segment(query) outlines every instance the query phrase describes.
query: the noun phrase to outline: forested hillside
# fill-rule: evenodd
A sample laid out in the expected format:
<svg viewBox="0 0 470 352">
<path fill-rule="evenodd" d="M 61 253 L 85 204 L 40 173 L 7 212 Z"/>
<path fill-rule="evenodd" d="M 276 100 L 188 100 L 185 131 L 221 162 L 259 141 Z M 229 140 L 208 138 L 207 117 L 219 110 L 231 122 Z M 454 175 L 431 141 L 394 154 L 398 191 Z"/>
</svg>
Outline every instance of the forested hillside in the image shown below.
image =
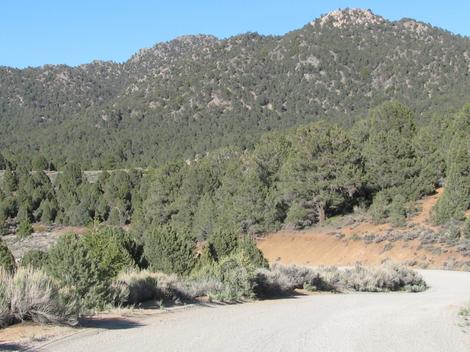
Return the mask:
<svg viewBox="0 0 470 352">
<path fill-rule="evenodd" d="M 22 69 L 0 68 L 0 151 L 12 162 L 28 166 L 38 154 L 60 169 L 68 162 L 78 162 L 83 169 L 156 166 L 173 159 L 193 160 L 213 149 L 230 145 L 251 151 L 261 135 L 272 130 L 284 130 L 321 119 L 337 122 L 343 126 L 352 126 L 355 121 L 366 116 L 369 110 L 383 102 L 396 99 L 409 106 L 416 115 L 417 125 L 428 123 L 433 115 L 445 116 L 448 111 L 456 111 L 468 101 L 470 88 L 470 40 L 410 19 L 392 22 L 364 10 L 345 10 L 333 12 L 283 36 L 263 36 L 253 33 L 244 34 L 225 39 L 202 35 L 181 37 L 140 51 L 124 63 L 96 62 L 76 67 L 52 66 Z"/>
<path fill-rule="evenodd" d="M 78 165 L 70 162 L 52 183 L 43 170 L 49 165 L 45 159 L 35 158 L 32 172 L 22 165 L 16 167 L 5 157 L 0 160 L 7 167 L 0 185 L 0 230 L 8 234 L 13 226 L 20 237 L 31 234 L 31 223 L 83 225 L 96 221 L 119 226 L 131 224 L 131 231 L 139 237 L 155 228 L 168 225 L 198 240 L 206 240 L 215 232 L 229 229 L 235 233 L 258 234 L 286 227 L 304 228 L 333 216 L 353 212 L 367 212 L 373 222 L 391 221 L 395 226 L 403 226 L 414 211 L 414 202 L 424 195 L 433 193 L 436 187 L 445 183 L 444 194 L 433 209 L 432 220 L 435 224 L 445 224 L 452 220 L 457 222 L 463 237 L 468 236 L 469 220 L 463 225 L 470 198 L 470 105 L 465 105 L 458 113 L 433 118 L 430 124 L 419 127 L 411 110 L 398 102 L 387 102 L 371 110 L 367 117 L 347 129 L 326 121 L 313 122 L 285 133 L 274 132 L 264 135 L 251 151 L 234 146 L 221 148 L 190 162 L 177 159 L 146 170 L 119 170 L 101 173 L 94 183 L 89 182 Z"/>
</svg>

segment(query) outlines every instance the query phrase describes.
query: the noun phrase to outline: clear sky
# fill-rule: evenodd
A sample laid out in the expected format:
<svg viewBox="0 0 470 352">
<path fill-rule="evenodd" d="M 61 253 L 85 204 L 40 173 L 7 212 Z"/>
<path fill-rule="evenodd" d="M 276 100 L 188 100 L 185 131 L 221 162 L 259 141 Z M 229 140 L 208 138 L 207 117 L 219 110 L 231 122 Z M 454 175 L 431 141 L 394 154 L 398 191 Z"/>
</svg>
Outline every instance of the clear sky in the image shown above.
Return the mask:
<svg viewBox="0 0 470 352">
<path fill-rule="evenodd" d="M 387 19 L 395 20 L 405 17 L 414 18 L 462 35 L 470 36 L 470 0 L 371 0 L 367 1 L 325 0 L 187 0 L 132 0 L 2 0 L 0 8 L 0 65 L 19 67 L 38 66 L 45 64 L 62 64 L 75 65 L 89 62 L 95 59 L 123 62 L 140 48 L 153 46 L 157 42 L 166 41 L 183 34 L 212 34 L 220 38 L 250 31 L 266 34 L 281 34 L 300 27 L 323 14 L 339 8 L 352 7 L 368 8 Z"/>
</svg>

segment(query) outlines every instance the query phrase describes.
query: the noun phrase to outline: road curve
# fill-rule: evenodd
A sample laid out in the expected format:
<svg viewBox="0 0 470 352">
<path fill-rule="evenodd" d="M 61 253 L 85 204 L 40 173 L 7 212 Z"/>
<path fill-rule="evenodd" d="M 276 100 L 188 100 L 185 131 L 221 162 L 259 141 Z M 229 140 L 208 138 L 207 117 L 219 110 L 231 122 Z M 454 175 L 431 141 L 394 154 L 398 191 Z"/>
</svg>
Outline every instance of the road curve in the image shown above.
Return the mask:
<svg viewBox="0 0 470 352">
<path fill-rule="evenodd" d="M 464 333 L 458 325 L 457 308 L 470 299 L 470 273 L 445 271 L 421 271 L 431 288 L 424 293 L 395 293 L 327 294 L 235 305 L 198 307 L 173 313 L 157 314 L 139 321 L 140 325 L 125 329 L 95 330 L 77 334 L 43 347 L 40 351 L 68 352 L 97 351 L 101 352 L 130 351 L 146 352 L 155 351 L 227 352 L 254 351 L 258 352 L 293 351 L 336 351 L 340 352 L 357 351 L 363 352 L 374 351 L 425 352 L 429 351 L 444 352 L 470 352 L 470 335 Z"/>
</svg>

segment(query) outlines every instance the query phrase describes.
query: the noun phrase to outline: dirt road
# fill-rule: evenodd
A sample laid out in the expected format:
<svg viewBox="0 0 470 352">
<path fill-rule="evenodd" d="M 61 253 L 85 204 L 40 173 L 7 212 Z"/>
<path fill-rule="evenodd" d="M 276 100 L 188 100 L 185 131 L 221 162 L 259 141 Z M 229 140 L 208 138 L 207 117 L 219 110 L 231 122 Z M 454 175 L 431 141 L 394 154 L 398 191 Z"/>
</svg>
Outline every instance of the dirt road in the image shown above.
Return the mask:
<svg viewBox="0 0 470 352">
<path fill-rule="evenodd" d="M 189 351 L 193 352 L 250 351 L 262 352 L 287 351 L 358 351 L 443 352 L 470 352 L 469 337 L 457 324 L 458 307 L 470 298 L 470 273 L 443 271 L 422 271 L 424 276 L 431 288 L 424 293 L 326 294 L 236 305 L 198 307 L 173 313 L 160 314 L 138 321 L 134 324 L 124 324 L 78 334 L 43 347 L 41 351 L 71 352 L 94 351 L 106 352 L 125 351 L 145 352 L 150 351 Z"/>
</svg>

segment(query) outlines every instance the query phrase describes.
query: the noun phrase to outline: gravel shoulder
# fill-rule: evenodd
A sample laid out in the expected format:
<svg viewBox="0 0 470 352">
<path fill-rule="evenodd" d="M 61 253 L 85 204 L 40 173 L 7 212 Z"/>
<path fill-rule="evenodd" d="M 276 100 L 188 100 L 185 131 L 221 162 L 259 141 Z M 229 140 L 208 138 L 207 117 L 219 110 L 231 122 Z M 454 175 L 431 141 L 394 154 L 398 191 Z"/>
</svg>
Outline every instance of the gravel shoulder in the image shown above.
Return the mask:
<svg viewBox="0 0 470 352">
<path fill-rule="evenodd" d="M 39 351 L 101 351 L 191 351 L 195 352 L 226 351 L 356 351 L 413 351 L 470 352 L 470 335 L 460 327 L 457 313 L 460 306 L 470 299 L 470 273 L 430 270 L 421 272 L 431 288 L 424 293 L 385 293 L 323 294 L 234 305 L 215 306 L 209 305 L 145 317 L 132 323 L 89 330 L 43 346 Z"/>
</svg>

